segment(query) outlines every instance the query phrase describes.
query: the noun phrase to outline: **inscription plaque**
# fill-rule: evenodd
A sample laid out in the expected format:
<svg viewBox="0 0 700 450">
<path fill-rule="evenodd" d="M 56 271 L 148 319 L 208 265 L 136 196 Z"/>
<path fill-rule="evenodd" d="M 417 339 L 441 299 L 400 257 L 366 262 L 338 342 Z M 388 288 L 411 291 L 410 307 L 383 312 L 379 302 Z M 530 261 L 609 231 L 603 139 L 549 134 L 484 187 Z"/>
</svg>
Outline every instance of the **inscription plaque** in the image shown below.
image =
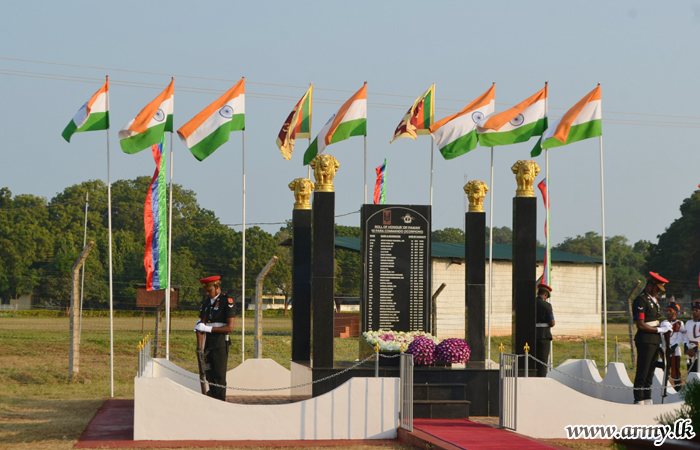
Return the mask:
<svg viewBox="0 0 700 450">
<path fill-rule="evenodd" d="M 397 331 L 428 331 L 430 322 L 431 268 L 430 253 L 431 207 L 423 205 L 383 205 L 365 204 L 362 208 L 363 295 L 361 304 L 363 332 L 381 329 Z"/>
</svg>

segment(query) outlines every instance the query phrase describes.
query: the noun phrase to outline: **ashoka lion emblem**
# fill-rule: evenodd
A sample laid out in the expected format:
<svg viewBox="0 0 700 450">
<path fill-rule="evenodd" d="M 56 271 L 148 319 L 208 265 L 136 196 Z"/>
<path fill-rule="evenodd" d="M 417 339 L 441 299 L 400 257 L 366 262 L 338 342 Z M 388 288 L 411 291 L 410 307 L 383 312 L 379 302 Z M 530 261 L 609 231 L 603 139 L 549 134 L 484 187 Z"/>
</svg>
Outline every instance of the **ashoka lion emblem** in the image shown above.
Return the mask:
<svg viewBox="0 0 700 450">
<path fill-rule="evenodd" d="M 533 161 L 520 160 L 513 165 L 511 169 L 516 176 L 517 185 L 518 187 L 516 191 L 516 197 L 534 197 L 533 183 L 540 170 L 539 166 Z"/>
<path fill-rule="evenodd" d="M 464 190 L 468 197 L 469 201 L 469 212 L 484 212 L 483 205 L 483 201 L 489 189 L 487 185 L 482 181 L 474 180 L 469 182 L 464 186 Z"/>
</svg>

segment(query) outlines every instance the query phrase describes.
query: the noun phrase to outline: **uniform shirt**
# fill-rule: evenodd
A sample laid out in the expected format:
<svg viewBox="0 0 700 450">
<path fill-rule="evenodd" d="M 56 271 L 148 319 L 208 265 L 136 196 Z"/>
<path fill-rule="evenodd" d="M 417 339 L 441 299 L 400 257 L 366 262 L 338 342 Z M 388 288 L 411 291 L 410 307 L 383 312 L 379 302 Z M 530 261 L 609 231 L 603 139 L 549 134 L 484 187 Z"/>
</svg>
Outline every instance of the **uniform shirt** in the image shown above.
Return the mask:
<svg viewBox="0 0 700 450">
<path fill-rule="evenodd" d="M 642 291 L 635 299 L 632 306 L 634 320 L 641 320 L 647 323 L 657 321 L 661 318 L 659 305 L 655 298 L 650 295 L 645 291 Z M 635 336 L 635 342 L 647 344 L 661 344 L 661 338 L 659 334 L 655 332 L 649 332 L 638 330 Z"/>
<path fill-rule="evenodd" d="M 213 299 L 206 298 L 200 305 L 200 310 L 199 317 L 202 322 L 209 325 L 213 324 L 227 324 L 227 319 L 235 317 L 235 307 L 233 298 L 221 294 Z M 228 340 L 228 334 L 218 333 L 207 333 L 206 347 L 211 348 L 225 345 Z"/>
<path fill-rule="evenodd" d="M 663 320 L 662 325 L 667 323 L 672 330 L 670 341 L 670 347 L 674 348 L 675 345 L 674 356 L 681 356 L 683 347 L 686 340 L 686 330 L 685 326 L 682 321 L 678 320 L 671 322 L 667 320 Z"/>
<path fill-rule="evenodd" d="M 536 296 L 536 322 L 539 324 L 547 324 L 546 328 L 538 326 L 536 329 L 536 338 L 539 340 L 552 340 L 551 328 L 549 326 L 550 321 L 554 320 L 552 305 L 539 296 Z"/>
<path fill-rule="evenodd" d="M 687 321 L 685 326 L 686 332 L 686 340 L 689 349 L 693 349 L 698 347 L 698 343 L 700 340 L 700 321 L 696 321 L 692 319 Z"/>
</svg>

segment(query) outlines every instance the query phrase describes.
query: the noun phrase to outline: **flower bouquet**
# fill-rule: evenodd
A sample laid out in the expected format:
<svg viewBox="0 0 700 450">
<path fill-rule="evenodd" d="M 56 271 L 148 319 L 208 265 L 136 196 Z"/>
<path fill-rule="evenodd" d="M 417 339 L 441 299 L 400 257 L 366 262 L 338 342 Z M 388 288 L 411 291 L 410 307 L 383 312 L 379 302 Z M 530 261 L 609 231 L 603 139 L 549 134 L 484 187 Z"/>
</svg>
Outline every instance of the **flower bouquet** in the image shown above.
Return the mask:
<svg viewBox="0 0 700 450">
<path fill-rule="evenodd" d="M 410 332 L 402 332 L 381 330 L 371 331 L 362 333 L 363 339 L 360 340 L 360 355 L 362 359 L 366 358 L 375 352 L 375 345 L 379 346 L 380 355 L 388 356 L 393 358 L 380 357 L 380 366 L 398 366 L 399 362 L 399 358 L 395 357 L 402 349 L 406 353 L 411 343 L 418 339 L 426 339 L 433 342 L 433 346 L 440 341 L 428 333 L 420 331 Z"/>
</svg>

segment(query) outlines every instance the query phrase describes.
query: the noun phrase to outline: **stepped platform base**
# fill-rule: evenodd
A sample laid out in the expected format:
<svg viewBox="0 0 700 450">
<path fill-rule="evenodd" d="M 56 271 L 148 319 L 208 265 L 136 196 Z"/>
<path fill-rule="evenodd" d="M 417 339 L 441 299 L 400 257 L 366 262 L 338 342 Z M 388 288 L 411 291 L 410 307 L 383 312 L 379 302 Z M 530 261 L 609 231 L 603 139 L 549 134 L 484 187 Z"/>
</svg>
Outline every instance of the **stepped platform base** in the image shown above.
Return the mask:
<svg viewBox="0 0 700 450">
<path fill-rule="evenodd" d="M 428 408 L 415 400 L 430 400 L 435 404 L 440 398 L 427 397 L 421 398 L 421 386 L 426 386 L 426 395 L 431 386 L 438 385 L 457 386 L 464 386 L 465 394 L 463 398 L 445 398 L 441 400 L 460 400 L 467 403 L 462 405 L 460 412 L 461 416 L 452 418 L 467 418 L 470 414 L 478 416 L 498 416 L 499 400 L 498 393 L 499 372 L 495 365 L 491 366 L 486 362 L 469 362 L 463 367 L 458 368 L 444 367 L 426 367 L 416 366 L 414 370 L 414 414 L 417 418 L 417 408 Z M 353 377 L 375 377 L 374 361 L 368 361 L 357 367 L 327 380 L 313 385 L 313 398 L 326 393 Z M 336 362 L 332 368 L 312 368 L 312 376 L 314 381 L 340 373 L 356 363 L 352 361 Z M 379 366 L 379 377 L 399 377 L 399 367 Z M 449 397 L 449 388 L 445 395 Z M 457 409 L 454 405 L 449 409 Z"/>
</svg>

